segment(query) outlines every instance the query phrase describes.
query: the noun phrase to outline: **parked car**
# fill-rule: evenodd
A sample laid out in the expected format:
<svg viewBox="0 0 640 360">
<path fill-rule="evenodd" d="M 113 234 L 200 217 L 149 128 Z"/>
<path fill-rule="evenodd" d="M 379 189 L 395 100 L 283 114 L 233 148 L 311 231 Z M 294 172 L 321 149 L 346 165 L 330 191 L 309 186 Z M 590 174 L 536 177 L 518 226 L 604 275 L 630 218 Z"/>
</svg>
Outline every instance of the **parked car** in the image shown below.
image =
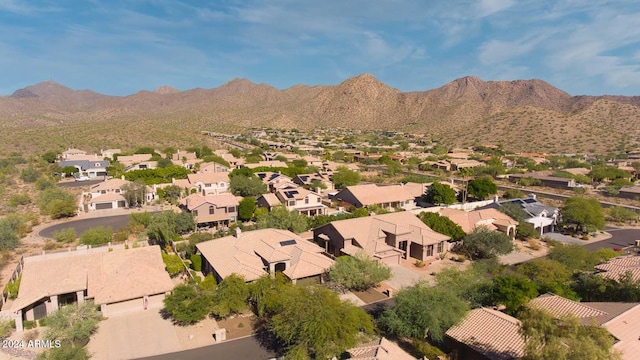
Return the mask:
<svg viewBox="0 0 640 360">
<path fill-rule="evenodd" d="M 81 176 L 79 177 L 78 177 L 74 180 L 77 181 L 87 181 L 91 179 L 87 176 Z"/>
</svg>

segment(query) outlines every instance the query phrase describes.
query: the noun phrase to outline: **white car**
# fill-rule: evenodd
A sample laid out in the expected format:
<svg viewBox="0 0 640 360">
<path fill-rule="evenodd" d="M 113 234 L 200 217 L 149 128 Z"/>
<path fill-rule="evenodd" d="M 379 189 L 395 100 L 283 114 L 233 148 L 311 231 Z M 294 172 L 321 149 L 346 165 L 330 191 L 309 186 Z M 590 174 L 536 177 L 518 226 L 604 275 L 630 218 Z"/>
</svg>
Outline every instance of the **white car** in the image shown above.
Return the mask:
<svg viewBox="0 0 640 360">
<path fill-rule="evenodd" d="M 87 181 L 91 179 L 87 176 L 81 176 L 77 178 L 76 177 L 75 181 Z"/>
</svg>

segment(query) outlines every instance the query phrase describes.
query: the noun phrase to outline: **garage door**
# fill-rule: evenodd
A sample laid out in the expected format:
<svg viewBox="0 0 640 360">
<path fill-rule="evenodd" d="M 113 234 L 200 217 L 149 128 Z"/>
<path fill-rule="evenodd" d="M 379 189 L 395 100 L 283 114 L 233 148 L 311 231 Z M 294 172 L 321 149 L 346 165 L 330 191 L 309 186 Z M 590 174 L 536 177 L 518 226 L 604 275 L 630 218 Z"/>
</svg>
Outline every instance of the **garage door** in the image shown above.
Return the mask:
<svg viewBox="0 0 640 360">
<path fill-rule="evenodd" d="M 108 209 L 112 209 L 113 205 L 112 203 L 98 203 L 100 204 L 96 204 L 96 210 Z"/>
</svg>

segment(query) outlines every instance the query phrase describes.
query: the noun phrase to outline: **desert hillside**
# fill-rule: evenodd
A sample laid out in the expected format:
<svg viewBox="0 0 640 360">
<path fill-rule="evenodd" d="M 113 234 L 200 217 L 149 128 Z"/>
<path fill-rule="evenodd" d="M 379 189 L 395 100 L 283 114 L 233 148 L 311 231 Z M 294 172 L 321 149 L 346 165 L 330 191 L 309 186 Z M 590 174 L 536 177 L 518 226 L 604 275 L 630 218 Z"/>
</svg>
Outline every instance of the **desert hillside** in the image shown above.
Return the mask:
<svg viewBox="0 0 640 360">
<path fill-rule="evenodd" d="M 297 85 L 285 90 L 279 90 L 266 84 L 256 84 L 246 79 L 235 79 L 217 88 L 180 91 L 169 86 L 163 86 L 153 91 L 143 91 L 127 96 L 107 96 L 88 90 L 74 90 L 54 82 L 48 81 L 17 90 L 10 96 L 0 97 L 0 123 L 2 150 L 32 152 L 34 143 L 40 148 L 64 146 L 71 144 L 102 148 L 126 146 L 132 143 L 144 145 L 194 143 L 202 140 L 197 133 L 202 130 L 228 132 L 247 127 L 264 126 L 278 128 L 293 127 L 303 129 L 335 127 L 374 130 L 394 130 L 425 134 L 452 145 L 499 144 L 513 151 L 606 152 L 637 146 L 640 138 L 640 97 L 608 96 L 572 96 L 541 80 L 484 81 L 476 77 L 463 77 L 435 89 L 417 92 L 402 92 L 383 83 L 370 74 L 360 74 L 334 86 L 315 86 Z"/>
</svg>

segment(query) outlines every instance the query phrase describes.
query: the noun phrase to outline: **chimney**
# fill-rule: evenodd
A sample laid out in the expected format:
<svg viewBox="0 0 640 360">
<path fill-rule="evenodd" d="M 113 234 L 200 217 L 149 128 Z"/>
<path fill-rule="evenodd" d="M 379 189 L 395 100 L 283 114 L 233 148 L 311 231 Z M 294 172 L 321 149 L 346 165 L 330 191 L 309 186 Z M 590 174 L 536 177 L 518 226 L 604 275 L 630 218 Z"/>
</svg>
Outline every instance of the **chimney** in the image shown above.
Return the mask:
<svg viewBox="0 0 640 360">
<path fill-rule="evenodd" d="M 318 185 L 318 187 L 315 188 L 317 189 L 315 189 L 317 194 L 321 194 L 321 189 Z"/>
<path fill-rule="evenodd" d="M 497 194 L 495 196 L 494 194 L 493 202 L 497 204 L 499 202 L 499 198 Z"/>
<path fill-rule="evenodd" d="M 125 180 L 125 176 L 123 174 L 121 177 L 122 180 Z"/>
<path fill-rule="evenodd" d="M 530 193 L 529 196 L 530 198 L 536 200 L 536 194 L 532 193 Z"/>
<path fill-rule="evenodd" d="M 237 238 L 239 238 L 242 232 L 243 231 L 239 228 L 235 228 L 235 232 L 234 236 Z"/>
</svg>

